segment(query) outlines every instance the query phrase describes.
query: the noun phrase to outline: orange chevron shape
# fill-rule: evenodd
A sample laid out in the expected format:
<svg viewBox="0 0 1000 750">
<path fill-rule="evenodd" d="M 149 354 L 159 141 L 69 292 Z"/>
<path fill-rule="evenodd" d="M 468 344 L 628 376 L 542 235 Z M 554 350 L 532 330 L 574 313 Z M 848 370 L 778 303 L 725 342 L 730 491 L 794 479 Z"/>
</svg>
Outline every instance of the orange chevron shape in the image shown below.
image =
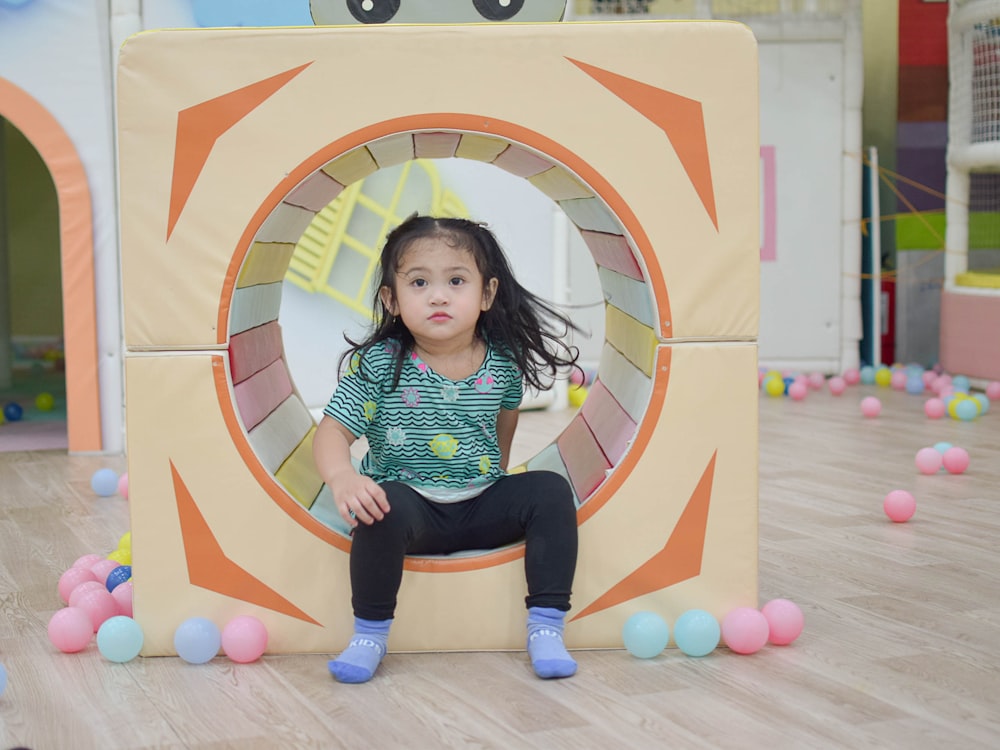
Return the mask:
<svg viewBox="0 0 1000 750">
<path fill-rule="evenodd" d="M 706 535 L 708 516 L 717 450 L 711 458 L 666 544 L 661 550 L 576 615 L 570 620 L 577 620 L 629 600 L 670 586 L 700 575 Z"/>
<path fill-rule="evenodd" d="M 168 240 L 203 168 L 218 138 L 271 96 L 308 66 L 311 62 L 192 106 L 179 112 L 178 117 L 167 231 Z"/>
<path fill-rule="evenodd" d="M 570 58 L 566 58 L 665 132 L 692 184 L 717 231 L 718 223 L 703 114 L 701 102 L 652 86 Z"/>
<path fill-rule="evenodd" d="M 279 594 L 226 556 L 172 461 L 170 463 L 190 583 L 202 588 L 272 610 L 316 625 L 320 624 Z"/>
</svg>

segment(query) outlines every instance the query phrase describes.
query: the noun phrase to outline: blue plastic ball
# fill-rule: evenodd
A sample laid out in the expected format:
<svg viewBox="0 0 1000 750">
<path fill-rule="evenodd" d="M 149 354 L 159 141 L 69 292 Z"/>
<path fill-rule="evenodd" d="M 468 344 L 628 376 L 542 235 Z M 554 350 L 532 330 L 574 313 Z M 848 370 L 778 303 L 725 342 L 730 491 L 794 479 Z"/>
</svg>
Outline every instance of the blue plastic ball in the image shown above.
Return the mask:
<svg viewBox="0 0 1000 750">
<path fill-rule="evenodd" d="M 117 586 L 130 580 L 132 576 L 132 569 L 130 565 L 120 565 L 112 570 L 109 574 L 106 580 L 106 586 L 109 592 L 112 592 Z"/>
<path fill-rule="evenodd" d="M 174 640 L 174 646 L 180 658 L 191 664 L 200 664 L 208 662 L 218 654 L 221 647 L 221 631 L 216 624 L 207 618 L 195 617 L 184 621 L 175 631 Z"/>
<path fill-rule="evenodd" d="M 721 628 L 715 617 L 705 610 L 693 609 L 685 612 L 678 618 L 674 626 L 674 639 L 678 648 L 688 656 L 701 657 L 710 653 L 717 647 L 721 637 Z"/>
<path fill-rule="evenodd" d="M 9 422 L 15 422 L 20 420 L 23 415 L 23 409 L 17 402 L 8 402 L 3 408 L 3 412 L 5 419 Z"/>
<path fill-rule="evenodd" d="M 634 656 L 645 659 L 652 658 L 658 655 L 666 648 L 670 636 L 668 624 L 663 618 L 653 612 L 639 612 L 629 617 L 623 627 L 622 636 L 625 648 Z"/>
<path fill-rule="evenodd" d="M 985 393 L 981 393 L 977 392 L 971 397 L 978 402 L 980 406 L 980 414 L 985 414 L 988 412 L 990 403 L 989 399 Z"/>
<path fill-rule="evenodd" d="M 91 488 L 98 496 L 107 497 L 114 495 L 117 491 L 119 477 L 115 471 L 109 468 L 103 468 L 98 470 L 92 475 L 91 482 Z"/>
<path fill-rule="evenodd" d="M 5 691 L 7 684 L 8 678 L 6 669 L 2 663 L 0 663 L 0 698 Z"/>
<path fill-rule="evenodd" d="M 908 394 L 919 395 L 923 393 L 925 389 L 925 387 L 922 376 L 918 375 L 912 375 L 907 378 L 905 389 Z"/>
<path fill-rule="evenodd" d="M 860 368 L 860 375 L 861 383 L 867 385 L 871 385 L 875 383 L 875 368 L 870 365 L 866 365 Z"/>
<path fill-rule="evenodd" d="M 119 614 L 104 621 L 98 630 L 97 637 L 97 645 L 100 652 L 106 659 L 113 662 L 122 663 L 130 661 L 138 655 L 143 646 L 144 636 L 141 627 L 131 618 Z"/>
<path fill-rule="evenodd" d="M 979 403 L 974 399 L 971 398 L 962 400 L 955 405 L 955 413 L 958 418 L 963 421 L 970 421 L 976 418 L 979 414 Z"/>
<path fill-rule="evenodd" d="M 935 450 L 942 454 L 950 448 L 953 447 L 951 443 L 943 441 L 937 443 L 933 446 Z"/>
<path fill-rule="evenodd" d="M 955 375 L 952 380 L 951 386 L 956 392 L 960 392 L 968 394 L 971 386 L 969 378 L 964 375 Z"/>
</svg>

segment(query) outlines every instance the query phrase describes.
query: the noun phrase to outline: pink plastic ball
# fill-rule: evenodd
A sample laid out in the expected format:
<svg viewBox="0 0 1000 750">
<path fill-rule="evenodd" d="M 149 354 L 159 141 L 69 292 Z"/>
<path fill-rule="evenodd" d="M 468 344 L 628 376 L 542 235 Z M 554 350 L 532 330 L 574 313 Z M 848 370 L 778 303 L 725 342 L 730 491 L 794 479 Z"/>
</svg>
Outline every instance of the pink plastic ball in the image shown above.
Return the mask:
<svg viewBox="0 0 1000 750">
<path fill-rule="evenodd" d="M 856 368 L 849 368 L 843 372 L 843 379 L 847 385 L 857 385 L 860 381 L 860 370 Z"/>
<path fill-rule="evenodd" d="M 117 491 L 119 495 L 123 498 L 127 500 L 128 498 L 128 473 L 124 473 L 120 475 L 117 486 Z"/>
<path fill-rule="evenodd" d="M 131 581 L 127 581 L 115 587 L 111 593 L 118 606 L 119 614 L 129 617 L 133 617 L 133 585 Z"/>
<path fill-rule="evenodd" d="M 1000 399 L 1000 381 L 993 381 L 988 383 L 985 389 L 985 393 L 988 399 L 992 401 L 995 400 Z"/>
<path fill-rule="evenodd" d="M 81 596 L 87 591 L 102 589 L 106 589 L 105 585 L 98 581 L 94 580 L 95 581 L 85 581 L 72 590 L 69 596 L 68 602 L 69 606 L 78 606 Z"/>
<path fill-rule="evenodd" d="M 946 406 L 943 400 L 939 398 L 929 398 L 924 405 L 924 410 L 927 417 L 933 419 L 938 419 L 944 416 L 946 412 Z"/>
<path fill-rule="evenodd" d="M 943 462 L 943 458 L 941 453 L 936 449 L 932 447 L 926 447 L 919 450 L 915 457 L 915 463 L 918 470 L 921 474 L 930 475 L 937 473 L 941 469 Z"/>
<path fill-rule="evenodd" d="M 91 553 L 82 556 L 73 563 L 72 567 L 77 567 L 90 568 L 95 564 L 103 559 L 103 556 L 95 553 Z"/>
<path fill-rule="evenodd" d="M 760 650 L 767 642 L 769 635 L 769 627 L 767 619 L 760 611 L 747 607 L 742 607 L 732 610 L 724 619 L 721 626 L 722 641 L 734 652 L 745 655 L 752 654 Z"/>
<path fill-rule="evenodd" d="M 942 462 L 945 469 L 952 474 L 961 474 L 967 469 L 970 462 L 970 458 L 968 452 L 961 447 L 953 446 L 945 451 L 942 456 Z"/>
<path fill-rule="evenodd" d="M 768 602 L 760 609 L 769 625 L 769 642 L 775 645 L 788 645 L 798 638 L 804 627 L 804 617 L 800 608 L 794 603 L 786 599 L 778 598 Z"/>
<path fill-rule="evenodd" d="M 921 376 L 923 384 L 927 388 L 931 388 L 934 382 L 938 377 L 936 373 L 932 370 L 925 370 Z"/>
<path fill-rule="evenodd" d="M 104 558 L 92 566 L 91 569 L 97 580 L 106 581 L 108 576 L 115 568 L 119 567 L 122 563 L 110 559 Z"/>
<path fill-rule="evenodd" d="M 119 614 L 119 607 L 117 602 L 111 594 L 106 588 L 102 590 L 91 590 L 83 592 L 77 601 L 75 607 L 85 612 L 90 619 L 92 626 L 92 632 L 97 632 L 101 624 L 108 619 Z"/>
<path fill-rule="evenodd" d="M 801 382 L 793 382 L 788 388 L 788 394 L 790 398 L 796 401 L 801 401 L 806 397 L 808 390 L 808 384 Z"/>
<path fill-rule="evenodd" d="M 832 395 L 839 396 L 845 391 L 847 384 L 844 377 L 834 376 L 828 381 L 828 387 Z"/>
<path fill-rule="evenodd" d="M 886 514 L 893 522 L 900 523 L 907 521 L 913 516 L 916 508 L 915 500 L 911 493 L 904 490 L 893 490 L 884 497 L 883 508 Z"/>
<path fill-rule="evenodd" d="M 882 405 L 879 399 L 873 396 L 870 396 L 863 399 L 860 406 L 863 415 L 868 418 L 875 418 L 880 414 Z"/>
<path fill-rule="evenodd" d="M 53 645 L 63 653 L 74 653 L 83 650 L 90 642 L 94 633 L 90 616 L 83 610 L 77 607 L 66 607 L 55 612 L 48 624 L 48 636 Z"/>
<path fill-rule="evenodd" d="M 262 656 L 266 648 L 268 640 L 268 634 L 266 628 L 262 622 L 253 616 L 238 616 L 226 624 L 221 635 L 221 643 L 224 653 L 233 661 L 239 663 L 249 663 L 257 660 Z"/>
<path fill-rule="evenodd" d="M 901 391 L 905 390 L 908 377 L 907 373 L 902 370 L 897 370 L 892 373 L 890 381 L 890 385 L 893 390 Z"/>
<path fill-rule="evenodd" d="M 825 376 L 819 372 L 814 372 L 808 375 L 808 384 L 811 389 L 816 390 L 821 390 L 825 383 Z"/>
<path fill-rule="evenodd" d="M 69 596 L 76 587 L 87 581 L 95 581 L 98 579 L 91 570 L 80 567 L 71 567 L 60 576 L 57 587 L 60 598 L 64 604 L 69 602 Z"/>
</svg>

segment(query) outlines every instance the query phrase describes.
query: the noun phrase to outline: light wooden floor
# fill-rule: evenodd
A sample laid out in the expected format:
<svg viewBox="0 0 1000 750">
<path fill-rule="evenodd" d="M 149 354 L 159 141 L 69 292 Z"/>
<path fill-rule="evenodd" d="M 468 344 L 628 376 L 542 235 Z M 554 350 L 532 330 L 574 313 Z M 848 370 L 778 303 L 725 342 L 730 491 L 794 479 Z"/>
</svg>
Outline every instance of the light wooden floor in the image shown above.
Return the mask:
<svg viewBox="0 0 1000 750">
<path fill-rule="evenodd" d="M 922 414 L 923 398 L 877 389 L 885 407 L 879 420 L 863 420 L 857 403 L 871 388 L 851 389 L 845 397 L 814 393 L 803 403 L 768 398 L 761 402 L 760 603 L 779 596 L 795 600 L 806 613 L 806 631 L 795 644 L 742 658 L 723 649 L 695 660 L 672 648 L 654 660 L 637 660 L 623 651 L 580 652 L 580 673 L 570 680 L 547 682 L 535 679 L 523 653 L 388 655 L 375 680 L 363 686 L 339 686 L 328 676 L 325 656 L 267 656 L 258 664 L 236 665 L 222 657 L 198 668 L 175 658 L 138 659 L 124 665 L 109 664 L 93 647 L 79 655 L 57 654 L 46 638 L 46 621 L 60 605 L 55 586 L 60 572 L 82 553 L 112 550 L 129 523 L 124 500 L 93 498 L 88 479 L 100 465 L 124 470 L 122 458 L 72 457 L 53 452 L 0 454 L 0 661 L 9 671 L 9 685 L 0 700 L 0 748 L 21 745 L 38 750 L 140 748 L 734 748 L 1000 748 L 1000 405 L 977 422 L 929 421 Z M 973 463 L 963 476 L 918 476 L 912 460 L 917 449 L 942 440 L 968 448 Z M 520 429 L 522 457 L 553 436 L 566 414 L 525 414 Z M 880 510 L 883 495 L 898 486 L 917 495 L 918 514 L 907 524 L 891 524 Z"/>
</svg>

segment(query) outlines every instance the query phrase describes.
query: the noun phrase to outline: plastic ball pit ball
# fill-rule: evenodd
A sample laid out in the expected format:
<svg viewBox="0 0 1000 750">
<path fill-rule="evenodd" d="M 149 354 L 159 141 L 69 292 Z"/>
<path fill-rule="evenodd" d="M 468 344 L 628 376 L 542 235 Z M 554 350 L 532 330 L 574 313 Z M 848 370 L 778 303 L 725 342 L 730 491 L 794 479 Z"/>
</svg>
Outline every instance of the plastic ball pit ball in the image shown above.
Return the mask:
<svg viewBox="0 0 1000 750">
<path fill-rule="evenodd" d="M 946 412 L 946 407 L 944 401 L 939 398 L 929 398 L 924 405 L 924 411 L 927 417 L 933 419 L 938 419 L 944 416 Z"/>
<path fill-rule="evenodd" d="M 132 570 L 130 565 L 120 565 L 111 571 L 106 579 L 106 587 L 109 592 L 113 592 L 116 587 L 124 583 L 130 579 L 132 575 Z"/>
<path fill-rule="evenodd" d="M 847 384 L 845 377 L 835 376 L 829 380 L 828 385 L 831 395 L 838 396 L 842 395 L 846 388 Z"/>
<path fill-rule="evenodd" d="M 91 570 L 81 567 L 71 567 L 60 576 L 57 587 L 60 598 L 64 604 L 68 604 L 70 595 L 75 588 L 81 584 L 88 581 L 97 581 L 98 579 Z"/>
<path fill-rule="evenodd" d="M 663 618 L 653 612 L 638 612 L 629 617 L 623 627 L 622 636 L 625 648 L 635 657 L 646 659 L 659 655 L 666 647 L 669 641 L 669 626 Z"/>
<path fill-rule="evenodd" d="M 787 599 L 777 598 L 768 602 L 760 609 L 769 625 L 769 642 L 775 645 L 788 645 L 798 638 L 804 627 L 804 617 L 800 608 L 794 603 Z"/>
<path fill-rule="evenodd" d="M 960 420 L 965 421 L 971 421 L 979 416 L 980 407 L 977 401 L 972 398 L 965 398 L 958 401 L 954 407 L 955 417 Z"/>
<path fill-rule="evenodd" d="M 130 580 L 116 587 L 112 593 L 112 596 L 118 605 L 120 614 L 129 617 L 133 617 L 133 607 L 132 602 L 133 586 Z"/>
<path fill-rule="evenodd" d="M 95 553 L 90 553 L 80 557 L 73 563 L 72 567 L 82 567 L 90 569 L 95 564 L 105 558 L 100 555 Z"/>
<path fill-rule="evenodd" d="M 118 663 L 125 663 L 137 657 L 143 646 L 144 636 L 140 626 L 130 617 L 118 615 L 110 618 L 102 624 L 97 634 L 97 643 L 100 653 L 110 661 Z"/>
<path fill-rule="evenodd" d="M 848 368 L 843 374 L 843 379 L 847 385 L 858 385 L 861 380 L 860 370 L 856 368 Z"/>
<path fill-rule="evenodd" d="M 814 390 L 821 390 L 826 380 L 824 375 L 819 372 L 813 372 L 808 375 L 808 386 Z"/>
<path fill-rule="evenodd" d="M 128 501 L 128 472 L 122 474 L 119 478 L 117 486 L 117 491 L 120 496 Z"/>
<path fill-rule="evenodd" d="M 938 472 L 943 464 L 943 458 L 941 453 L 933 447 L 926 447 L 919 450 L 915 457 L 915 463 L 918 470 L 921 474 L 928 475 L 932 475 Z"/>
<path fill-rule="evenodd" d="M 78 606 L 81 599 L 85 594 L 85 592 L 106 588 L 104 584 L 96 580 L 91 580 L 80 584 L 73 589 L 69 596 L 68 603 L 69 606 Z"/>
<path fill-rule="evenodd" d="M 677 646 L 684 654 L 694 657 L 702 657 L 712 652 L 717 647 L 721 637 L 721 628 L 715 617 L 705 610 L 693 609 L 685 612 L 676 620 L 674 627 L 674 640 Z"/>
<path fill-rule="evenodd" d="M 203 664 L 214 658 L 219 652 L 221 645 L 221 634 L 219 628 L 210 619 L 199 617 L 194 617 L 186 620 L 179 625 L 175 632 L 174 639 L 174 647 L 181 659 L 191 664 Z"/>
<path fill-rule="evenodd" d="M 798 401 L 805 399 L 808 391 L 808 385 L 801 382 L 793 382 L 788 388 L 788 394 L 791 399 Z"/>
<path fill-rule="evenodd" d="M 249 663 L 257 660 L 262 656 L 266 648 L 268 640 L 268 635 L 265 625 L 258 619 L 251 616 L 238 616 L 226 624 L 222 631 L 221 638 L 222 649 L 228 658 L 237 663 Z"/>
<path fill-rule="evenodd" d="M 772 397 L 781 397 L 785 392 L 785 384 L 780 377 L 770 376 L 764 381 L 764 389 L 767 394 Z"/>
<path fill-rule="evenodd" d="M 84 611 L 90 618 L 92 626 L 92 633 L 96 633 L 102 624 L 108 619 L 119 614 L 119 608 L 116 601 L 108 590 L 102 587 L 101 589 L 92 589 L 85 591 L 81 594 L 74 607 Z"/>
<path fill-rule="evenodd" d="M 880 387 L 889 387 L 892 381 L 893 373 L 888 367 L 883 366 L 876 369 L 874 376 L 874 383 Z"/>
<path fill-rule="evenodd" d="M 35 399 L 35 405 L 38 410 L 45 412 L 50 411 L 54 408 L 55 402 L 54 398 L 51 393 L 43 392 L 37 395 Z"/>
<path fill-rule="evenodd" d="M 8 682 L 7 671 L 3 664 L 0 662 L 0 697 L 2 697 L 5 691 Z"/>
<path fill-rule="evenodd" d="M 956 446 L 952 446 L 942 453 L 942 462 L 945 469 L 951 474 L 961 474 L 967 469 L 970 462 L 970 458 L 968 453 L 965 449 Z"/>
<path fill-rule="evenodd" d="M 882 406 L 880 400 L 872 396 L 862 399 L 860 406 L 862 414 L 867 418 L 875 418 L 880 414 Z"/>
<path fill-rule="evenodd" d="M 992 381 L 986 385 L 985 394 L 989 400 L 993 401 L 994 400 L 1000 399 L 1000 381 Z"/>
<path fill-rule="evenodd" d="M 735 653 L 745 655 L 756 653 L 766 644 L 769 636 L 769 626 L 767 620 L 761 612 L 755 609 L 747 607 L 733 609 L 724 619 L 721 626 L 721 634 L 723 642 Z"/>
<path fill-rule="evenodd" d="M 91 477 L 91 488 L 98 496 L 107 497 L 114 495 L 117 491 L 119 476 L 115 471 L 109 468 L 98 469 Z"/>
<path fill-rule="evenodd" d="M 6 420 L 6 421 L 13 422 L 19 421 L 23 415 L 23 410 L 21 406 L 15 402 L 8 402 L 3 409 L 3 414 Z"/>
<path fill-rule="evenodd" d="M 47 632 L 50 640 L 57 649 L 64 653 L 75 653 L 81 651 L 90 643 L 94 633 L 90 616 L 84 610 L 77 607 L 66 607 L 55 612 L 48 624 Z"/>
<path fill-rule="evenodd" d="M 893 490 L 886 495 L 883 504 L 884 513 L 895 523 L 902 523 L 910 519 L 913 515 L 916 508 L 916 504 L 912 494 L 904 490 Z"/>
</svg>

